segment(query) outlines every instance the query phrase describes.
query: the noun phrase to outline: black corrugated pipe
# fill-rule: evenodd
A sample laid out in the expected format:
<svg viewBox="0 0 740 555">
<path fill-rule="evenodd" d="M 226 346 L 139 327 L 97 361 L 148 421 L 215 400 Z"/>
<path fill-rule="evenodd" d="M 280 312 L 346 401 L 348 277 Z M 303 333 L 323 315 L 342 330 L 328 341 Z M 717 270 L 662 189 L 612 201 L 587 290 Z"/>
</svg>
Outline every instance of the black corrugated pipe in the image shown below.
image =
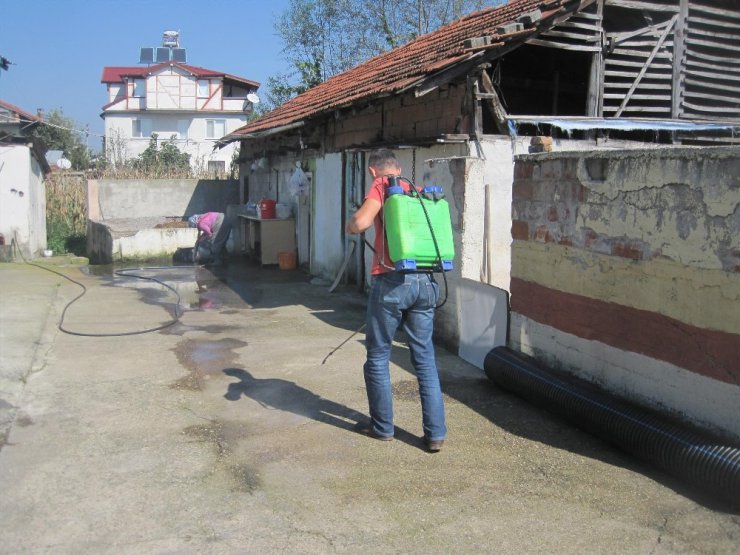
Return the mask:
<svg viewBox="0 0 740 555">
<path fill-rule="evenodd" d="M 554 376 L 551 371 L 529 357 L 505 347 L 496 347 L 489 352 L 484 361 L 484 371 L 495 384 L 561 416 L 577 426 L 662 469 L 668 473 L 699 488 L 704 492 L 730 503 L 733 508 L 740 507 L 740 448 L 702 437 L 700 433 L 687 430 L 665 418 L 628 405 L 584 382 L 574 379 L 565 380 Z"/>
</svg>

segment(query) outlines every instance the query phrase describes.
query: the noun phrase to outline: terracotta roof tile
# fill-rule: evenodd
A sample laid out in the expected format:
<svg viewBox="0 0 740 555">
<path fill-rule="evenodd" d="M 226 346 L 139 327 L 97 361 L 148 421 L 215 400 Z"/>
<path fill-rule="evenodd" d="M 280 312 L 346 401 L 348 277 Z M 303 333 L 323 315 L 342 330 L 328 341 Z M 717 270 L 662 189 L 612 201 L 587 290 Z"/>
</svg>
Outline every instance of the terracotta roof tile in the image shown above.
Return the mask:
<svg viewBox="0 0 740 555">
<path fill-rule="evenodd" d="M 38 122 L 42 120 L 39 117 L 28 112 L 14 105 L 0 99 L 0 108 L 16 114 L 18 115 L 20 119 L 33 122 Z"/>
<path fill-rule="evenodd" d="M 507 4 L 475 12 L 397 48 L 379 55 L 343 73 L 336 75 L 276 108 L 259 119 L 248 124 L 223 138 L 224 143 L 235 140 L 246 134 L 269 130 L 323 114 L 356 102 L 398 92 L 435 72 L 439 71 L 472 58 L 476 53 L 464 46 L 467 39 L 486 36 L 498 43 L 505 43 L 511 35 L 498 35 L 496 30 L 503 25 L 515 21 L 520 15 L 539 9 L 543 12 L 543 19 L 550 18 L 561 11 L 561 7 L 567 5 L 590 4 L 591 0 L 513 0 Z M 537 28 L 531 28 L 528 33 L 535 33 Z M 522 38 L 522 32 L 512 34 Z"/>
<path fill-rule="evenodd" d="M 226 79 L 246 84 L 255 88 L 259 87 L 260 83 L 222 72 L 176 62 L 164 62 L 150 66 L 118 66 L 104 67 L 101 79 L 101 83 L 122 83 L 125 77 L 144 77 L 162 68 L 170 65 L 179 67 L 192 74 L 198 77 L 222 77 Z"/>
</svg>

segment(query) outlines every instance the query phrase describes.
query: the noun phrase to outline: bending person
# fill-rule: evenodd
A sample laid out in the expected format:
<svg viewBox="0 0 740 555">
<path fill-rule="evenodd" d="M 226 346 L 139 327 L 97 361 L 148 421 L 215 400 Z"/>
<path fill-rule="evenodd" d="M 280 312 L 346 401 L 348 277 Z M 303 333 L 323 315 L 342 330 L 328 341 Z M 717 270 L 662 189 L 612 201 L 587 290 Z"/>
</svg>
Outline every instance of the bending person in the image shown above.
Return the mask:
<svg viewBox="0 0 740 555">
<path fill-rule="evenodd" d="M 222 212 L 208 212 L 203 214 L 194 214 L 188 218 L 189 226 L 198 228 L 198 238 L 196 242 L 196 252 L 198 246 L 205 237 L 210 243 L 210 248 L 213 258 L 213 264 L 218 265 L 222 264 L 225 251 L 225 246 L 231 230 L 231 225 Z"/>
</svg>

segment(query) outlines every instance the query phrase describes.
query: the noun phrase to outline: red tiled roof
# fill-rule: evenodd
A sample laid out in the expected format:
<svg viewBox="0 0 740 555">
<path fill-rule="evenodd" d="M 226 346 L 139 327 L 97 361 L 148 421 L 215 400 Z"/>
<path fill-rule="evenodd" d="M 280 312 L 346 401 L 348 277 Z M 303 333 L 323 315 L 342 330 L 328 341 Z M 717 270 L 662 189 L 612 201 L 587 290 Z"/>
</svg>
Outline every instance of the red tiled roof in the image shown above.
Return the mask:
<svg viewBox="0 0 740 555">
<path fill-rule="evenodd" d="M 36 122 L 41 121 L 39 117 L 35 115 L 29 113 L 14 105 L 4 101 L 0 99 L 0 108 L 4 109 L 17 114 L 21 119 L 29 121 Z"/>
<path fill-rule="evenodd" d="M 225 79 L 245 84 L 255 88 L 259 87 L 260 83 L 229 74 L 208 69 L 176 62 L 164 62 L 162 63 L 144 67 L 140 66 L 104 67 L 101 79 L 101 83 L 122 83 L 126 77 L 144 77 L 164 67 L 171 66 L 176 66 L 188 72 L 197 77 L 222 77 Z"/>
<path fill-rule="evenodd" d="M 359 101 L 395 93 L 418 82 L 429 75 L 470 59 L 475 55 L 465 48 L 465 40 L 477 37 L 489 36 L 498 42 L 505 42 L 512 38 L 522 39 L 538 32 L 536 27 L 515 33 L 511 36 L 497 35 L 496 30 L 503 25 L 514 21 L 521 15 L 540 9 L 544 20 L 550 20 L 561 12 L 561 7 L 591 4 L 592 0 L 512 0 L 507 4 L 475 12 L 397 48 L 377 56 L 343 73 L 336 75 L 281 105 L 257 120 L 246 125 L 223 138 L 223 143 L 237 140 L 244 135 L 297 123 L 304 119 L 317 116 Z"/>
</svg>

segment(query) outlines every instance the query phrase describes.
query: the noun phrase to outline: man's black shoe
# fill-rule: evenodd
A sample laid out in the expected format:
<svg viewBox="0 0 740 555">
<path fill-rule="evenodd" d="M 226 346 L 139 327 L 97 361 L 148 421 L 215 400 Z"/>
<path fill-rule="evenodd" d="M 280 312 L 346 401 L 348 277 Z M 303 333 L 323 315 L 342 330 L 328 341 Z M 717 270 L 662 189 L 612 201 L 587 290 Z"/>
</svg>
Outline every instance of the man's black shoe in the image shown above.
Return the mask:
<svg viewBox="0 0 740 555">
<path fill-rule="evenodd" d="M 375 439 L 382 441 L 389 441 L 393 440 L 393 436 L 383 436 L 378 434 L 372 430 L 369 424 L 362 423 L 358 423 L 353 427 L 356 432 L 369 437 Z"/>
<path fill-rule="evenodd" d="M 425 443 L 429 452 L 439 452 L 443 446 L 444 440 L 430 440 L 425 437 Z"/>
</svg>

